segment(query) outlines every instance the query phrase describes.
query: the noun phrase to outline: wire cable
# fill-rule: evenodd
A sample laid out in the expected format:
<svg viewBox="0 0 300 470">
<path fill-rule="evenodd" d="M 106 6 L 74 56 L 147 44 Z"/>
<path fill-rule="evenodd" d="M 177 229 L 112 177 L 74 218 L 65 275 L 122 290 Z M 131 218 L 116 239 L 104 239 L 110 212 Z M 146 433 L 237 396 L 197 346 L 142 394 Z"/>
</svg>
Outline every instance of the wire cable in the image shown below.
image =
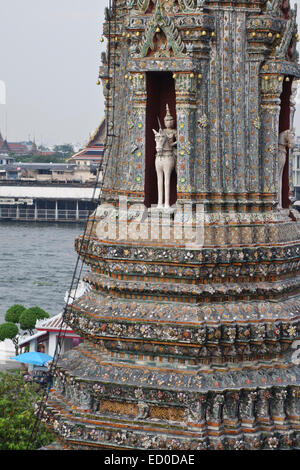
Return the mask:
<svg viewBox="0 0 300 470">
<path fill-rule="evenodd" d="M 97 207 L 101 203 L 102 191 L 104 185 L 106 173 L 110 159 L 113 147 L 113 139 L 116 137 L 114 132 L 115 84 L 116 76 L 115 71 L 116 65 L 114 61 L 111 65 L 112 57 L 112 17 L 116 19 L 115 0 L 109 0 L 108 15 L 107 21 L 108 25 L 107 69 L 109 81 L 109 90 L 107 101 L 106 124 L 106 133 L 104 147 L 104 159 L 101 165 L 99 164 L 91 202 L 97 203 Z M 50 366 L 49 375 L 53 378 L 62 352 L 62 348 L 66 333 L 66 316 L 71 303 L 75 302 L 79 283 L 81 279 L 83 267 L 85 263 L 88 251 L 87 247 L 83 254 L 83 245 L 87 238 L 89 243 L 96 220 L 96 209 L 90 209 L 86 222 L 85 227 L 78 250 L 78 255 L 74 270 L 70 287 L 63 312 L 55 351 L 53 360 Z M 35 419 L 27 449 L 34 442 L 50 393 L 50 387 L 48 385 L 40 399 L 40 403 L 36 411 Z M 113 114 L 112 119 L 110 116 L 110 107 Z M 99 182 L 101 171 L 102 177 L 100 184 Z M 99 190 L 99 194 L 96 199 L 97 190 Z M 91 216 L 94 211 L 94 217 Z M 110 85 L 113 81 L 112 88 Z M 88 234 L 88 226 L 90 228 Z M 111 77 L 112 68 L 113 72 Z"/>
</svg>

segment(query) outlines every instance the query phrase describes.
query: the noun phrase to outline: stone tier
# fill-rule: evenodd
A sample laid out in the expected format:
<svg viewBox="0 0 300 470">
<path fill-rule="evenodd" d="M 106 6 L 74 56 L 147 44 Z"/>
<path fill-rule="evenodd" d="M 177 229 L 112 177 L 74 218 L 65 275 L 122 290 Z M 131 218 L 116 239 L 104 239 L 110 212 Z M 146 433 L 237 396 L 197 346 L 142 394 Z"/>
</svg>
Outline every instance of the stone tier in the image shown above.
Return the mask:
<svg viewBox="0 0 300 470">
<path fill-rule="evenodd" d="M 259 282 L 259 283 L 296 278 L 300 271 L 300 246 L 299 242 L 271 245 L 258 245 L 250 247 L 238 247 L 198 248 L 170 247 L 158 245 L 132 243 L 126 242 L 117 242 L 111 243 L 86 237 L 77 239 L 75 245 L 77 251 L 82 257 L 87 265 L 91 266 L 92 270 L 100 275 L 105 274 L 112 276 L 123 276 L 124 280 L 135 280 L 133 276 L 139 276 L 139 280 L 151 281 L 154 277 L 156 283 L 160 283 L 162 278 L 171 282 L 177 282 L 191 284 L 211 284 L 231 282 Z"/>
<path fill-rule="evenodd" d="M 175 369 L 164 364 L 153 366 L 143 362 L 114 360 L 105 356 L 95 345 L 86 343 L 67 353 L 58 364 L 54 388 L 42 417 L 59 435 L 62 443 L 73 449 L 156 449 L 179 450 L 216 449 L 300 449 L 299 367 L 280 361 L 250 364 L 243 367 L 230 365 L 225 368 L 209 367 L 196 371 L 189 368 Z"/>
<path fill-rule="evenodd" d="M 167 211 L 160 211 L 156 209 L 147 210 L 143 204 L 128 205 L 128 208 L 102 203 L 91 218 L 88 224 L 86 233 L 93 239 L 113 244 L 117 246 L 121 244 L 155 247 L 160 246 L 167 248 L 195 249 L 211 248 L 215 249 L 272 246 L 298 243 L 300 239 L 300 215 L 294 210 L 275 210 L 263 212 L 259 210 L 240 212 L 229 206 L 227 213 L 214 205 L 213 212 L 208 211 L 201 205 L 195 210 L 188 204 L 180 209 L 179 205 Z"/>
<path fill-rule="evenodd" d="M 299 294 L 300 288 L 300 276 L 293 278 L 289 278 L 272 282 L 230 282 L 222 284 L 218 283 L 206 284 L 197 284 L 193 282 L 177 282 L 161 277 L 152 277 L 148 276 L 146 280 L 141 276 L 129 279 L 125 276 L 117 273 L 106 276 L 103 270 L 100 275 L 94 272 L 84 275 L 83 280 L 89 284 L 97 291 L 114 297 L 118 297 L 128 299 L 153 300 L 155 298 L 160 301 L 171 301 L 194 304 L 209 303 L 229 302 L 234 299 L 236 301 L 263 300 L 267 301 Z M 287 307 L 283 306 L 281 310 Z M 156 282 L 158 278 L 160 282 Z"/>
<path fill-rule="evenodd" d="M 67 308 L 66 321 L 73 330 L 87 339 L 102 346 L 107 350 L 127 355 L 151 357 L 155 361 L 157 356 L 171 362 L 186 361 L 191 364 L 208 363 L 221 363 L 254 360 L 258 358 L 265 359 L 282 356 L 289 352 L 300 333 L 299 310 L 298 300 L 290 299 L 279 303 L 271 302 L 251 302 L 208 304 L 193 306 L 173 302 L 133 301 L 101 295 L 95 291 L 90 291 Z"/>
<path fill-rule="evenodd" d="M 66 320 L 73 330 L 114 353 L 138 356 L 171 358 L 173 362 L 184 361 L 194 365 L 201 363 L 224 363 L 281 357 L 289 352 L 295 340 L 299 337 L 300 287 L 300 244 L 290 242 L 256 246 L 211 248 L 207 247 L 191 249 L 175 246 L 171 249 L 166 244 L 157 246 L 153 242 L 144 245 L 132 240 L 112 243 L 92 237 L 77 238 L 75 245 L 78 253 L 91 268 L 91 272 L 83 276 L 93 289 L 69 306 Z M 298 223 L 289 221 L 287 225 L 293 229 L 285 232 L 290 240 L 298 231 Z M 156 223 L 161 224 L 160 215 Z"/>
</svg>

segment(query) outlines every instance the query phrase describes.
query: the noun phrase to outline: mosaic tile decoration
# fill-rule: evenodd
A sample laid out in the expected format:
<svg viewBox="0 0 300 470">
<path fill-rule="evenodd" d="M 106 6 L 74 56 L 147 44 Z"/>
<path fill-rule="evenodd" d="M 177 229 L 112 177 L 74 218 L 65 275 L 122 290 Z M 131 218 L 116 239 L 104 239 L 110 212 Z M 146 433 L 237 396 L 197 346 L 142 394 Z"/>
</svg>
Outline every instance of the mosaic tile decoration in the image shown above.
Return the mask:
<svg viewBox="0 0 300 470">
<path fill-rule="evenodd" d="M 109 135 L 104 161 L 107 168 L 101 204 L 90 219 L 86 237 L 75 239 L 75 249 L 90 270 L 82 278 L 92 288 L 66 308 L 66 323 L 84 339 L 83 343 L 60 358 L 53 387 L 42 418 L 56 433 L 60 445 L 72 449 L 259 450 L 300 449 L 300 321 L 300 222 L 298 213 L 292 209 L 292 184 L 288 185 L 288 176 L 283 184 L 285 195 L 285 208 L 278 207 L 278 144 L 280 132 L 294 126 L 296 80 L 300 75 L 296 43 L 298 39 L 296 13 L 285 0 L 163 0 L 115 0 L 113 12 L 107 10 L 103 33 L 111 42 L 111 57 L 114 67 L 109 68 L 107 54 L 103 55 L 99 73 L 106 101 L 106 118 L 116 137 Z M 149 143 L 147 128 L 149 114 L 148 78 L 157 72 L 171 74 L 174 81 L 177 130 L 177 202 L 169 213 L 152 212 L 144 206 L 147 175 L 146 156 Z M 178 217 L 187 203 L 193 215 L 202 206 L 201 246 L 192 246 L 183 238 L 177 237 Z M 118 233 L 112 239 L 112 230 L 98 232 L 105 224 L 105 207 L 109 207 L 111 220 L 118 221 Z M 191 229 L 201 230 L 195 221 L 189 224 Z M 290 159 L 284 174 L 291 175 Z"/>
</svg>

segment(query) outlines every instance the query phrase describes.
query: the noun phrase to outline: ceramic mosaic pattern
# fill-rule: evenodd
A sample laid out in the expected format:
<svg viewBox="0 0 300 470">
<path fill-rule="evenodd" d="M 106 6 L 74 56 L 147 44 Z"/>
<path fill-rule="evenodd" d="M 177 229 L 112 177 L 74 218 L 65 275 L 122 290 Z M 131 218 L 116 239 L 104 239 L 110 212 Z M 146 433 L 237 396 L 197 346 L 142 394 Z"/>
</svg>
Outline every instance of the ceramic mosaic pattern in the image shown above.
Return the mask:
<svg viewBox="0 0 300 470">
<path fill-rule="evenodd" d="M 76 239 L 75 248 L 90 270 L 83 278 L 92 288 L 66 309 L 65 320 L 84 339 L 84 343 L 60 358 L 55 379 L 42 419 L 55 430 L 62 445 L 75 449 L 122 449 L 213 450 L 300 449 L 300 381 L 296 345 L 300 337 L 300 217 L 291 207 L 279 210 L 276 200 L 278 180 L 277 159 L 281 94 L 286 80 L 300 77 L 297 54 L 290 52 L 297 30 L 294 12 L 285 18 L 281 0 L 232 2 L 195 0 L 118 0 L 109 26 L 107 11 L 104 35 L 111 29 L 111 54 L 114 63 L 108 68 L 107 57 L 103 55 L 100 75 L 106 100 L 106 114 L 110 130 L 105 157 L 106 173 L 102 202 L 110 202 L 117 210 L 120 196 L 127 198 L 129 207 L 136 202 L 143 203 L 145 183 L 147 72 L 170 71 L 175 79 L 177 126 L 177 213 L 187 201 L 195 212 L 198 201 L 203 203 L 203 246 L 190 248 L 176 234 L 175 215 L 157 214 L 149 233 L 150 211 L 146 212 L 139 226 L 140 240 L 135 240 L 131 224 L 135 218 L 129 210 L 122 222 L 130 237 L 111 240 L 108 233 L 100 236 L 95 227 L 103 222 L 100 205 L 89 222 L 86 237 Z M 292 123 L 294 117 L 295 99 L 293 94 L 290 109 Z M 166 222 L 169 216 L 172 235 L 168 240 Z"/>
</svg>

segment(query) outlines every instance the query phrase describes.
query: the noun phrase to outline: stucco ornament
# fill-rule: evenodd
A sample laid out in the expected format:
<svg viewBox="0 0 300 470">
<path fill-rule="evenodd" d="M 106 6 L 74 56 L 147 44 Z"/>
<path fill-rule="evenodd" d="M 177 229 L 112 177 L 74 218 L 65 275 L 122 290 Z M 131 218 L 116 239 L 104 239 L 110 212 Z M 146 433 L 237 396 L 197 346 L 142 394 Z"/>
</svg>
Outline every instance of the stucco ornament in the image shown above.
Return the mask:
<svg viewBox="0 0 300 470">
<path fill-rule="evenodd" d="M 126 0 L 126 6 L 128 9 L 132 9 L 133 8 L 135 4 L 135 0 Z"/>
<path fill-rule="evenodd" d="M 165 0 L 165 4 L 168 10 L 172 11 L 176 14 L 179 10 L 179 6 L 183 12 L 194 12 L 198 8 L 203 8 L 205 0 L 178 0 L 178 6 L 174 0 Z M 144 13 L 146 12 L 150 5 L 150 0 L 137 0 L 137 5 L 138 9 Z M 134 0 L 127 0 L 127 4 L 132 4 Z M 158 3 L 158 0 L 151 0 L 154 5 Z"/>
<path fill-rule="evenodd" d="M 154 130 L 156 146 L 156 158 L 155 162 L 158 184 L 158 208 L 163 208 L 163 196 L 165 192 L 165 199 L 164 208 L 170 208 L 170 185 L 171 175 L 176 165 L 176 152 L 175 147 L 177 143 L 176 140 L 176 131 L 174 128 L 174 119 L 170 113 L 169 107 L 167 104 L 167 113 L 164 120 L 166 128 L 162 129 L 161 124 L 159 131 Z"/>
<path fill-rule="evenodd" d="M 155 12 L 151 18 L 145 31 L 145 35 L 141 47 L 140 57 L 146 57 L 150 49 L 155 56 L 169 57 L 173 53 L 178 57 L 183 57 L 185 46 L 182 40 L 179 32 L 174 23 L 164 10 L 160 0 L 157 0 Z M 157 34 L 157 41 L 154 40 Z M 163 32 L 164 36 L 161 36 Z"/>
<path fill-rule="evenodd" d="M 297 3 L 292 11 L 291 9 L 289 21 L 288 19 L 287 24 L 287 25 L 281 41 L 279 45 L 276 48 L 276 56 L 281 59 L 285 58 L 286 55 L 290 46 L 294 34 L 296 33 L 297 29 Z"/>
</svg>

